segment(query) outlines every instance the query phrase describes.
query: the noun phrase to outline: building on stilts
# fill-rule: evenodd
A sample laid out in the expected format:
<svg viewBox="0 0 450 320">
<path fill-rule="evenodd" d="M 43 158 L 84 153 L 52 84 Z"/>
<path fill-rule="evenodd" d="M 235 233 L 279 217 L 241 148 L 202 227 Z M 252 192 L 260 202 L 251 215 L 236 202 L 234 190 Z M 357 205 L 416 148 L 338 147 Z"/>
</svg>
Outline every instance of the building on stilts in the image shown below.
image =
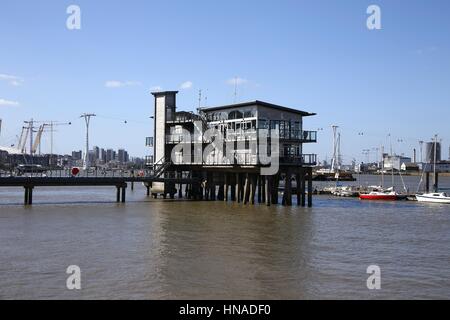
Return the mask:
<svg viewBox="0 0 450 320">
<path fill-rule="evenodd" d="M 153 142 L 153 154 L 150 165 L 155 176 L 178 178 L 184 177 L 193 178 L 194 183 L 186 185 L 177 185 L 165 182 L 154 182 L 151 186 L 151 193 L 155 198 L 159 195 L 200 200 L 232 201 L 248 204 L 263 203 L 268 205 L 281 203 L 288 206 L 293 205 L 293 195 L 296 196 L 297 204 L 312 206 L 312 167 L 316 165 L 317 159 L 316 154 L 303 154 L 303 143 L 317 143 L 317 132 L 304 130 L 302 119 L 316 114 L 261 101 L 255 101 L 212 107 L 199 108 L 196 112 L 177 111 L 176 102 L 177 91 L 152 92 L 154 99 L 154 138 L 146 138 Z"/>
</svg>

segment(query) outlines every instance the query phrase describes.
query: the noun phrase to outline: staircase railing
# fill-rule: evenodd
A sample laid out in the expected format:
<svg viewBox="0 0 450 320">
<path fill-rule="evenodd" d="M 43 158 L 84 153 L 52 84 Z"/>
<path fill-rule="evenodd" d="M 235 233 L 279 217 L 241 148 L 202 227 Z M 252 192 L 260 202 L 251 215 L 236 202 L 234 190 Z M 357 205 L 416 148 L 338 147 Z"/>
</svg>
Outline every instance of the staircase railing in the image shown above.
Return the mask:
<svg viewBox="0 0 450 320">
<path fill-rule="evenodd" d="M 153 177 L 154 175 L 157 179 L 158 178 L 165 173 L 166 170 L 171 166 L 172 162 L 170 161 L 166 161 L 166 158 L 164 157 L 154 164 L 153 169 Z"/>
</svg>

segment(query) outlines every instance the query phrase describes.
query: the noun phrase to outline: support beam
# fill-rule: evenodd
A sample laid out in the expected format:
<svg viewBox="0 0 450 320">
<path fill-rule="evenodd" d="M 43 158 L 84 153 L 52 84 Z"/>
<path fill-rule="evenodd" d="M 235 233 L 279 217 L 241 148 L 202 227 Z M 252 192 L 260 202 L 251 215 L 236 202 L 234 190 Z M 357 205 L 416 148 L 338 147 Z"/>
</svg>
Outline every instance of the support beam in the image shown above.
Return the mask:
<svg viewBox="0 0 450 320">
<path fill-rule="evenodd" d="M 306 189 L 306 171 L 303 167 L 301 175 L 301 191 L 300 189 L 301 195 L 301 203 L 302 207 L 305 207 L 306 205 L 306 193 L 305 195 Z"/>
<path fill-rule="evenodd" d="M 270 206 L 271 204 L 271 183 L 272 177 L 268 176 L 267 176 L 264 178 L 265 182 L 265 202 L 267 206 Z"/>
<path fill-rule="evenodd" d="M 261 190 L 261 197 L 262 195 L 261 203 L 266 203 L 266 191 L 267 177 L 265 176 L 260 176 Z"/>
<path fill-rule="evenodd" d="M 272 195 L 272 201 L 270 201 L 274 204 L 278 204 L 279 202 L 278 196 L 279 192 L 279 184 L 280 176 L 281 175 L 277 174 L 273 176 L 272 181 L 271 187 Z"/>
<path fill-rule="evenodd" d="M 250 193 L 249 197 L 250 197 L 249 201 L 253 206 L 255 203 L 255 199 L 257 184 L 257 178 L 256 174 L 250 174 L 250 184 L 251 182 L 250 189 Z"/>
<path fill-rule="evenodd" d="M 127 186 L 125 185 L 120 189 L 122 189 L 121 202 L 124 203 L 126 202 L 126 190 Z"/>
<path fill-rule="evenodd" d="M 250 183 L 249 174 L 247 173 L 245 177 L 244 192 L 243 200 L 244 204 L 248 204 L 250 196 Z"/>
<path fill-rule="evenodd" d="M 237 201 L 236 194 L 236 180 L 235 178 L 231 180 L 234 180 L 232 181 L 231 182 L 230 192 L 231 194 L 231 201 Z"/>
<path fill-rule="evenodd" d="M 26 185 L 24 188 L 24 205 L 28 205 L 29 204 L 28 201 L 29 194 L 28 192 L 28 188 Z"/>
<path fill-rule="evenodd" d="M 35 187 L 29 187 L 28 190 L 29 195 L 28 196 L 28 204 L 31 205 L 33 204 L 33 188 Z"/>
<path fill-rule="evenodd" d="M 262 201 L 262 176 L 258 174 L 257 179 L 257 199 L 258 203 L 261 203 Z"/>
<path fill-rule="evenodd" d="M 312 175 L 312 167 L 308 168 L 308 207 L 312 207 L 312 194 L 313 190 Z"/>
<path fill-rule="evenodd" d="M 292 206 L 292 172 L 290 168 L 288 168 L 286 173 L 285 182 L 285 191 L 284 189 L 286 196 L 285 200 L 287 206 Z"/>
<path fill-rule="evenodd" d="M 224 178 L 223 196 L 223 200 L 226 202 L 228 201 L 229 185 L 228 179 L 229 181 L 228 175 L 229 174 L 225 173 Z"/>
<path fill-rule="evenodd" d="M 241 195 L 241 178 L 239 173 L 236 173 L 236 189 L 235 187 L 236 195 L 235 193 L 236 201 L 239 203 L 241 200 Z"/>
<path fill-rule="evenodd" d="M 217 200 L 222 201 L 224 200 L 224 188 L 225 190 L 224 184 L 220 184 L 218 190 L 217 196 Z"/>
<path fill-rule="evenodd" d="M 116 186 L 116 202 L 119 203 L 120 201 L 120 195 L 121 189 L 120 191 L 121 187 L 120 186 Z"/>
</svg>

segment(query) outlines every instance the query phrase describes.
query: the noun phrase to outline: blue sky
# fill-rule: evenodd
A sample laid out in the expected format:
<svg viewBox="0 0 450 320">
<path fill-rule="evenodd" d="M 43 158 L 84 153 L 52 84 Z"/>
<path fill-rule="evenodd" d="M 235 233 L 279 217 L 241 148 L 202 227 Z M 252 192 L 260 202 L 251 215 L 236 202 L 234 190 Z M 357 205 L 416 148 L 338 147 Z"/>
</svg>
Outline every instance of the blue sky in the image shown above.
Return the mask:
<svg viewBox="0 0 450 320">
<path fill-rule="evenodd" d="M 419 140 L 428 140 L 437 132 L 443 140 L 444 156 L 448 157 L 450 106 L 450 3 L 446 1 L 366 1 L 362 0 L 322 1 L 201 1 L 86 1 L 82 0 L 56 1 L 1 0 L 0 7 L 0 116 L 3 120 L 0 145 L 13 144 L 21 131 L 22 121 L 26 119 L 72 121 L 71 127 L 60 126 L 55 134 L 55 151 L 61 153 L 84 148 L 84 127 L 79 115 L 85 112 L 95 112 L 100 116 L 92 120 L 91 145 L 128 149 L 132 156 L 143 156 L 148 153 L 144 145 L 144 137 L 151 135 L 151 119 L 153 100 L 149 90 L 156 87 L 166 90 L 179 90 L 178 109 L 192 110 L 198 105 L 198 90 L 202 89 L 208 105 L 219 105 L 233 102 L 234 86 L 227 81 L 239 76 L 238 101 L 262 100 L 318 113 L 316 117 L 305 119 L 305 127 L 313 130 L 320 128 L 318 145 L 307 145 L 305 152 L 318 153 L 321 160 L 331 155 L 331 124 L 340 125 L 344 160 L 348 163 L 352 159 L 365 160 L 361 150 L 377 148 L 382 144 L 389 148 L 388 134 L 391 133 L 394 152 L 411 155 Z M 382 15 L 382 30 L 368 30 L 366 26 L 366 9 L 371 4 L 380 5 Z M 66 28 L 66 9 L 71 3 L 81 7 L 81 30 L 71 31 Z M 44 138 L 43 152 L 49 150 L 49 136 Z M 376 157 L 373 149 L 371 159 Z"/>
</svg>

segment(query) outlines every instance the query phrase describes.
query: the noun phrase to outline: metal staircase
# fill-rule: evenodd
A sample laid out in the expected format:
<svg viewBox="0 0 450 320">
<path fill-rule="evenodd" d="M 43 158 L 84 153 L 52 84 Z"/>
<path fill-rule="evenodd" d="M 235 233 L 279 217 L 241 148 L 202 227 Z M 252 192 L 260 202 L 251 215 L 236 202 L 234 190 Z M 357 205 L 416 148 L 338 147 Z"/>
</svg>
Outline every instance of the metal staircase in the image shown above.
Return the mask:
<svg viewBox="0 0 450 320">
<path fill-rule="evenodd" d="M 165 172 L 172 164 L 172 162 L 170 161 L 166 161 L 166 158 L 164 157 L 157 162 L 153 165 L 153 176 L 157 178 L 161 177 Z"/>
</svg>

